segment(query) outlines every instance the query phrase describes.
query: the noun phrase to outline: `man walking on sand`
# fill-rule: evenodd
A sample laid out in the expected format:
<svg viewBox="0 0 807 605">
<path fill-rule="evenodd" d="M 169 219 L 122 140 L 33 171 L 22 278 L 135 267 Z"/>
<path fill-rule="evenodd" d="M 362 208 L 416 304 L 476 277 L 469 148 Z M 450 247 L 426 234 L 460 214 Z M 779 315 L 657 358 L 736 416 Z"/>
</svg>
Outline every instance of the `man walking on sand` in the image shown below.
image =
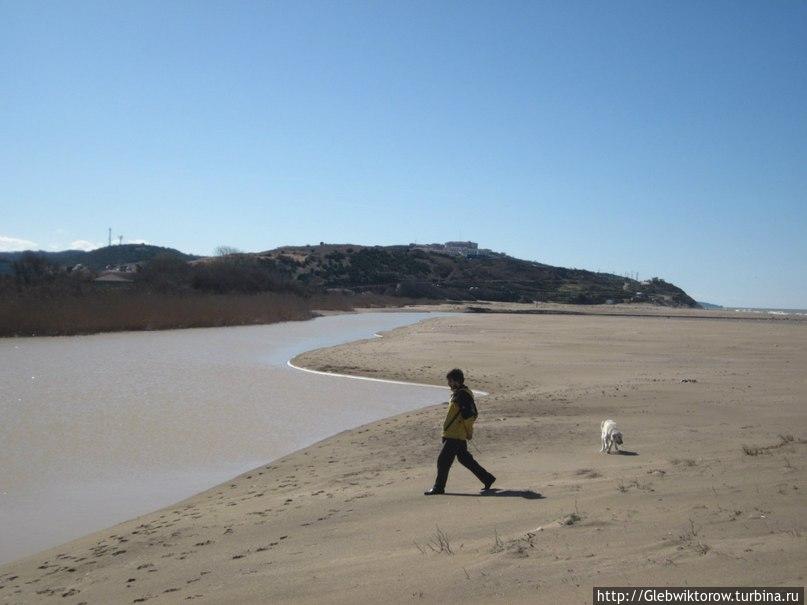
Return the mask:
<svg viewBox="0 0 807 605">
<path fill-rule="evenodd" d="M 444 494 L 445 487 L 449 471 L 455 457 L 483 483 L 483 491 L 489 490 L 496 478 L 478 463 L 467 449 L 467 440 L 472 439 L 473 429 L 473 424 L 477 417 L 477 412 L 472 391 L 464 383 L 464 373 L 459 369 L 452 369 L 446 376 L 448 384 L 452 391 L 447 415 L 443 427 L 442 438 L 443 446 L 437 461 L 437 476 L 433 487 L 424 493 L 426 496 Z"/>
</svg>

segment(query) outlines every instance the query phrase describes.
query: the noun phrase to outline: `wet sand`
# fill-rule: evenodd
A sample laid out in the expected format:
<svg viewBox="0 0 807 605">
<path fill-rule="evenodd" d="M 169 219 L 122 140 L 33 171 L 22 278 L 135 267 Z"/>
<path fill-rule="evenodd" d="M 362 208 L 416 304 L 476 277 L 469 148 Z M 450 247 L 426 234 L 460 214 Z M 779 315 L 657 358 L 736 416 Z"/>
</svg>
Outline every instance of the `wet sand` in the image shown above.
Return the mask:
<svg viewBox="0 0 807 605">
<path fill-rule="evenodd" d="M 303 354 L 293 362 L 317 370 L 438 384 L 451 366 L 466 369 L 469 386 L 491 392 L 479 400 L 480 415 L 471 452 L 498 477 L 495 492 L 479 496 L 477 480 L 461 466 L 453 467 L 445 496 L 426 498 L 421 492 L 432 483 L 444 406 L 432 406 L 350 430 L 248 472 L 185 501 L 0 568 L 0 600 L 5 603 L 54 602 L 72 603 L 183 602 L 235 603 L 288 602 L 332 603 L 469 601 L 590 603 L 592 585 L 803 585 L 807 552 L 807 527 L 804 519 L 807 459 L 807 322 L 728 321 L 692 318 L 469 314 L 430 320 L 389 332 L 378 338 Z M 599 454 L 599 422 L 614 417 L 626 435 L 623 455 Z"/>
</svg>

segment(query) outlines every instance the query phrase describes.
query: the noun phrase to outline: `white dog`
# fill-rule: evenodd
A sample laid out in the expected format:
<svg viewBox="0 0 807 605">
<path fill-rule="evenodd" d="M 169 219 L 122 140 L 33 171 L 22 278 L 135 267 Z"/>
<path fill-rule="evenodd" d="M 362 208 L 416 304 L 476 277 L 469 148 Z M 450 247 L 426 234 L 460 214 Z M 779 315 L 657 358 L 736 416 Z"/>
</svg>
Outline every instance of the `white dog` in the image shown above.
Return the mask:
<svg viewBox="0 0 807 605">
<path fill-rule="evenodd" d="M 601 423 L 601 440 L 602 446 L 600 452 L 609 454 L 613 445 L 618 453 L 619 451 L 619 445 L 622 445 L 623 441 L 622 432 L 617 427 L 615 421 L 608 419 Z"/>
</svg>

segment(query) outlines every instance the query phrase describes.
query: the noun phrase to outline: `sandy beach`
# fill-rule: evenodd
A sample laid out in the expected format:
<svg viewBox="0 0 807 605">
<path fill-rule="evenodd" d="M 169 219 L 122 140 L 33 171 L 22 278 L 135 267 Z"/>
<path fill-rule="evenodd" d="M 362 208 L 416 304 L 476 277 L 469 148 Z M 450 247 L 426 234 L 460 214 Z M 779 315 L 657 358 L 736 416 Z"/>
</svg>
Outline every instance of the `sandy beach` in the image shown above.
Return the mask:
<svg viewBox="0 0 807 605">
<path fill-rule="evenodd" d="M 310 352 L 293 359 L 294 364 L 322 371 L 442 385 L 446 370 L 458 366 L 466 372 L 468 386 L 491 393 L 478 400 L 480 414 L 471 451 L 498 479 L 495 491 L 481 496 L 477 480 L 458 464 L 452 469 L 445 496 L 426 498 L 421 494 L 433 481 L 444 406 L 432 406 L 343 432 L 176 504 L 0 568 L 0 603 L 317 603 L 422 602 L 591 603 L 592 585 L 803 585 L 807 556 L 807 484 L 807 321 L 733 319 L 638 311 L 632 316 L 472 313 L 431 319 L 363 341 Z M 623 455 L 599 454 L 599 422 L 614 418 L 626 435 Z"/>
</svg>

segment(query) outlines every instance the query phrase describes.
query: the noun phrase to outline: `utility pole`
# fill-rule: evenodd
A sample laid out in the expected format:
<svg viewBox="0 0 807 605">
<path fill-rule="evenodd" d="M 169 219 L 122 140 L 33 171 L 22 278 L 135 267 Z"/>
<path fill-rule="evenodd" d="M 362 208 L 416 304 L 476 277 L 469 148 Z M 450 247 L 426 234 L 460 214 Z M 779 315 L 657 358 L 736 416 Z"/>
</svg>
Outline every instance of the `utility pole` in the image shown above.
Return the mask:
<svg viewBox="0 0 807 605">
<path fill-rule="evenodd" d="M 111 226 L 108 230 L 108 244 L 111 248 L 112 243 L 112 239 L 111 230 L 112 232 Z"/>
</svg>

